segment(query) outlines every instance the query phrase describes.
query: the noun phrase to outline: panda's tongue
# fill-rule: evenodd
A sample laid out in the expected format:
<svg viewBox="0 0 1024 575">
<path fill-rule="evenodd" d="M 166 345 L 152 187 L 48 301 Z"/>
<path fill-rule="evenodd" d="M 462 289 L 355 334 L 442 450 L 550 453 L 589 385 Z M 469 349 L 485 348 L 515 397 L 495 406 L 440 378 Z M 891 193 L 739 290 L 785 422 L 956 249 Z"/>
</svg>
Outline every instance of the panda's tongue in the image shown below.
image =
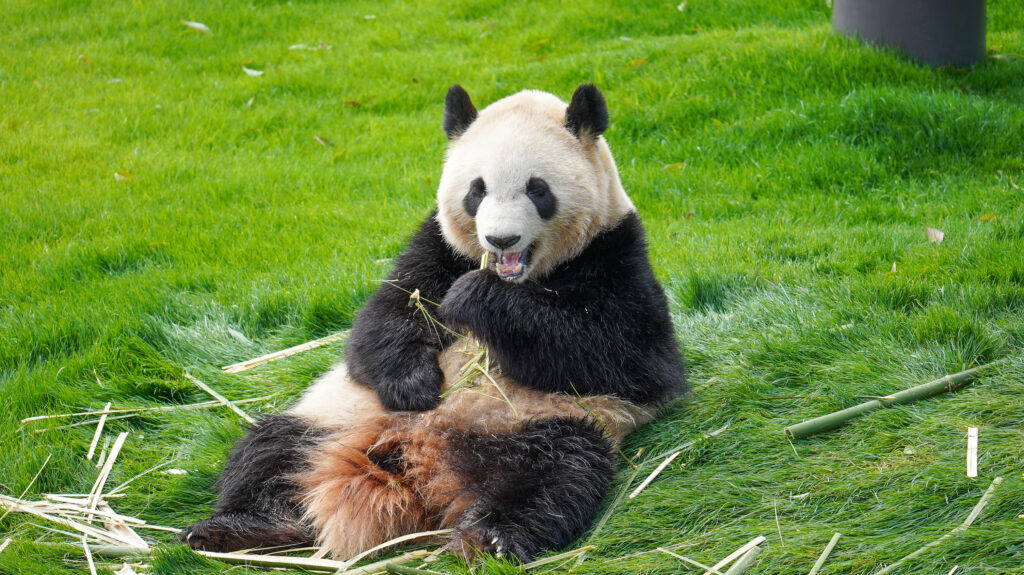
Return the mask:
<svg viewBox="0 0 1024 575">
<path fill-rule="evenodd" d="M 506 277 L 518 275 L 522 273 L 523 265 L 522 258 L 523 252 L 518 252 L 514 253 L 504 253 L 500 255 L 496 264 L 496 268 L 499 274 Z"/>
</svg>

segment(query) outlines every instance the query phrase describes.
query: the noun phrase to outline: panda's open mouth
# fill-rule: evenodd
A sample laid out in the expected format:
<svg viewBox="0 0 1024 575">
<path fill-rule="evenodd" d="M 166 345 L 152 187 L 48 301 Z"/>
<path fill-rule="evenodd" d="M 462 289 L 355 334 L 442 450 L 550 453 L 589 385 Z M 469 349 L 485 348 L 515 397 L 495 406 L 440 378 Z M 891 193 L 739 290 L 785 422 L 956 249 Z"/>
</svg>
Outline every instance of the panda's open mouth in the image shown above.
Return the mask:
<svg viewBox="0 0 1024 575">
<path fill-rule="evenodd" d="M 495 270 L 502 279 L 511 280 L 522 276 L 529 262 L 531 253 L 531 246 L 522 251 L 513 253 L 504 253 L 495 255 Z"/>
</svg>

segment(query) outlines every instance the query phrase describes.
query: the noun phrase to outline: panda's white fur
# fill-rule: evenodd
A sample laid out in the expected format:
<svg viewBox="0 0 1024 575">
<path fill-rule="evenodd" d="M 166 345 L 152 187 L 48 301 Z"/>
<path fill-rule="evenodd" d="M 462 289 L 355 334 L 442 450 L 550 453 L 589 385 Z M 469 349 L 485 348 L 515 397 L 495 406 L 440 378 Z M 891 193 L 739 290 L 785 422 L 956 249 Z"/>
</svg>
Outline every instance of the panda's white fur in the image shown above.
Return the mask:
<svg viewBox="0 0 1024 575">
<path fill-rule="evenodd" d="M 439 220 L 445 239 L 463 255 L 479 259 L 485 250 L 495 253 L 503 251 L 487 242 L 486 235 L 520 235 L 521 241 L 504 251 L 518 252 L 533 244 L 531 263 L 517 281 L 540 277 L 559 264 L 575 257 L 597 233 L 610 227 L 635 208 L 622 187 L 613 157 L 603 137 L 579 139 L 565 129 L 566 103 L 549 93 L 527 90 L 499 100 L 481 111 L 478 118 L 449 147 L 438 189 Z M 531 177 L 540 177 L 557 191 L 558 208 L 552 221 L 544 221 L 524 192 Z M 462 208 L 462 200 L 472 181 L 481 176 L 487 186 L 487 192 L 474 219 Z"/>
</svg>

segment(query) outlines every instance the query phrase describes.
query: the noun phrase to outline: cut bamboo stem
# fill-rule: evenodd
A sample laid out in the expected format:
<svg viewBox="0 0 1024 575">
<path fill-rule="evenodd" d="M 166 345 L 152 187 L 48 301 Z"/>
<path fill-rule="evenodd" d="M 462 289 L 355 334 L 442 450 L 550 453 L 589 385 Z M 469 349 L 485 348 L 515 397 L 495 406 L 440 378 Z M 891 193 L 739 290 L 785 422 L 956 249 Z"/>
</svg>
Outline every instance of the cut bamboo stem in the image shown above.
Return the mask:
<svg viewBox="0 0 1024 575">
<path fill-rule="evenodd" d="M 87 506 L 91 509 L 95 510 L 102 497 L 102 492 L 111 471 L 114 463 L 128 435 L 128 432 L 122 432 L 118 436 L 91 491 Z"/>
<path fill-rule="evenodd" d="M 347 337 L 348 332 L 340 332 L 325 337 L 275 352 L 271 353 L 249 360 L 223 367 L 222 371 L 226 373 L 237 373 L 251 369 L 273 361 L 281 359 L 329 344 Z"/>
<path fill-rule="evenodd" d="M 973 523 L 981 513 L 992 497 L 996 489 L 1003 481 L 1003 477 L 996 477 L 962 524 L 958 526 L 938 539 L 927 544 L 890 565 L 875 573 L 874 575 L 882 575 L 891 571 L 910 559 L 917 557 L 932 548 L 939 545 L 946 540 L 967 530 Z"/>
<path fill-rule="evenodd" d="M 760 546 L 754 546 L 744 553 L 739 559 L 724 575 L 741 575 L 747 571 L 754 562 L 756 558 L 760 553 L 762 549 Z"/>
<path fill-rule="evenodd" d="M 81 542 L 87 562 L 88 567 L 91 575 L 97 575 L 96 568 L 93 559 L 92 554 L 87 541 L 87 539 L 84 535 L 81 539 Z"/>
<path fill-rule="evenodd" d="M 393 563 L 386 564 L 386 572 L 390 574 L 399 575 L 445 575 L 439 572 L 421 569 L 411 567 Z"/>
<path fill-rule="evenodd" d="M 251 554 L 245 553 L 224 553 L 195 550 L 196 554 L 227 563 L 269 567 L 289 567 L 324 572 L 340 572 L 346 575 L 370 575 L 385 570 L 388 564 L 400 564 L 419 559 L 430 553 L 422 550 L 408 552 L 398 557 L 376 562 L 360 567 L 344 571 L 340 571 L 344 566 L 344 562 L 335 560 Z"/>
<path fill-rule="evenodd" d="M 719 570 L 728 565 L 765 541 L 765 536 L 757 536 L 757 537 L 748 542 L 720 561 L 711 567 L 712 569 Z M 709 570 L 704 573 L 704 575 L 710 575 L 711 571 Z"/>
<path fill-rule="evenodd" d="M 453 533 L 454 529 L 448 528 L 439 530 L 420 532 L 404 535 L 384 542 L 376 546 L 362 552 L 343 562 L 345 569 L 365 558 L 389 547 L 413 540 L 429 537 L 439 537 Z"/>
<path fill-rule="evenodd" d="M 659 464 L 651 474 L 641 482 L 641 483 L 627 498 L 632 499 L 639 495 L 670 463 L 681 453 L 681 451 L 677 451 L 664 460 L 661 464 Z"/>
<path fill-rule="evenodd" d="M 659 547 L 655 550 L 669 555 L 675 558 L 705 570 L 707 572 L 716 575 L 724 575 L 722 572 L 709 566 L 661 547 Z"/>
<path fill-rule="evenodd" d="M 7 537 L 1 544 L 0 542 L 0 553 L 2 553 L 9 545 L 12 541 L 11 537 Z"/>
<path fill-rule="evenodd" d="M 855 418 L 870 412 L 886 407 L 909 403 L 930 397 L 944 392 L 957 390 L 967 385 L 983 371 L 993 366 L 997 361 L 940 378 L 933 381 L 832 413 L 825 415 L 785 428 L 785 433 L 790 437 L 796 439 L 803 438 L 834 429 Z"/>
<path fill-rule="evenodd" d="M 974 427 L 968 427 L 967 448 L 966 475 L 969 478 L 976 478 L 978 475 L 977 463 L 978 453 L 978 428 Z"/>
<path fill-rule="evenodd" d="M 808 575 L 816 575 L 819 573 L 841 537 L 841 533 L 838 532 L 834 534 L 813 566 Z"/>
<path fill-rule="evenodd" d="M 255 423 L 255 420 L 239 408 L 231 401 L 207 385 L 190 374 L 186 372 L 185 377 L 206 392 L 212 396 L 224 405 L 229 408 L 250 424 Z"/>
<path fill-rule="evenodd" d="M 104 407 L 104 411 L 99 420 L 87 454 L 87 460 L 91 461 L 100 438 L 107 418 L 107 414 L 111 407 L 111 402 L 107 402 L 106 406 Z"/>
<path fill-rule="evenodd" d="M 530 562 L 521 567 L 525 570 L 529 570 L 546 565 L 573 558 L 596 549 L 596 545 L 587 545 L 576 549 Z"/>
</svg>

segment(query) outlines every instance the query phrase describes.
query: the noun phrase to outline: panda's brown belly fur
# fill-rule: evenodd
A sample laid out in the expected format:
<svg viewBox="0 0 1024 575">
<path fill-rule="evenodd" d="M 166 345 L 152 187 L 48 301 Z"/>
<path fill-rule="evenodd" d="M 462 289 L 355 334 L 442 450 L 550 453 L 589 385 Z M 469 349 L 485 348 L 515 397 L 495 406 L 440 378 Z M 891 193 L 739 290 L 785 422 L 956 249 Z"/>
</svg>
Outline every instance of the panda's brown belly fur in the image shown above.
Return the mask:
<svg viewBox="0 0 1024 575">
<path fill-rule="evenodd" d="M 308 520 L 316 529 L 321 543 L 331 549 L 335 557 L 346 557 L 400 534 L 453 526 L 476 498 L 453 457 L 460 447 L 456 444 L 465 433 L 495 435 L 515 432 L 526 422 L 561 417 L 591 420 L 616 445 L 633 430 L 653 419 L 655 409 L 610 396 L 578 397 L 560 393 L 547 393 L 516 384 L 487 363 L 478 343 L 464 339 L 438 355 L 445 378 L 440 405 L 428 412 L 388 412 L 377 405 L 331 422 L 322 421 L 330 431 L 308 456 L 309 467 L 295 476 Z M 484 375 L 483 367 L 491 367 L 489 377 Z M 464 377 L 472 369 L 478 377 Z M 294 414 L 302 414 L 301 403 Z"/>
</svg>

